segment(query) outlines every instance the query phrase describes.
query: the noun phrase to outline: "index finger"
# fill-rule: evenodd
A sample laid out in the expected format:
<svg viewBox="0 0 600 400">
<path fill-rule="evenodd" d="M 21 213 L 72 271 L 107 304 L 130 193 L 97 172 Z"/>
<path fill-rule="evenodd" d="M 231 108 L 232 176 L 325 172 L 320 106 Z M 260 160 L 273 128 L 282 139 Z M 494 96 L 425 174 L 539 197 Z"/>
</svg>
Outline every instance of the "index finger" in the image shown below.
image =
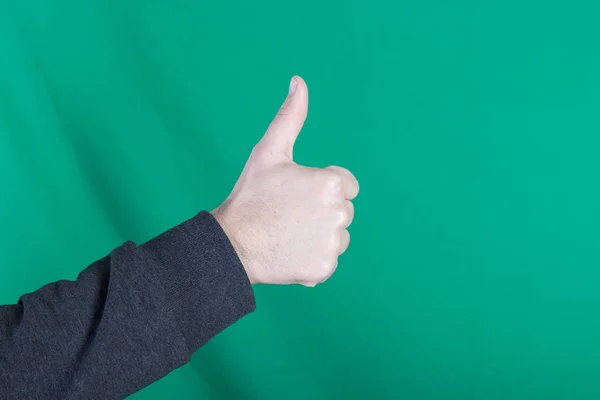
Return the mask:
<svg viewBox="0 0 600 400">
<path fill-rule="evenodd" d="M 344 168 L 336 166 L 330 166 L 325 169 L 327 169 L 337 173 L 342 177 L 343 185 L 344 196 L 346 200 L 352 200 L 358 195 L 359 191 L 359 184 L 357 180 L 353 174 L 348 170 Z"/>
</svg>

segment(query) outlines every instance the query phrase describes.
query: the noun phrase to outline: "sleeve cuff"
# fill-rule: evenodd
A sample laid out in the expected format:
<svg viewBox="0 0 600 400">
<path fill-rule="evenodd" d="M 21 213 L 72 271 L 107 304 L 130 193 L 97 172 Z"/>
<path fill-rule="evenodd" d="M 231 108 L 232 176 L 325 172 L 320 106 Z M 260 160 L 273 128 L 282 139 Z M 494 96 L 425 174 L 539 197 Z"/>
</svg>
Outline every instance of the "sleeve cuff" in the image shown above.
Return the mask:
<svg viewBox="0 0 600 400">
<path fill-rule="evenodd" d="M 194 217 L 171 229 L 142 245 L 140 249 L 145 257 L 150 258 L 153 262 L 148 263 L 164 289 L 165 311 L 172 315 L 186 341 L 191 354 L 217 334 L 245 315 L 255 310 L 255 300 L 252 287 L 242 264 L 229 239 L 215 218 L 209 212 L 203 211 Z"/>
</svg>

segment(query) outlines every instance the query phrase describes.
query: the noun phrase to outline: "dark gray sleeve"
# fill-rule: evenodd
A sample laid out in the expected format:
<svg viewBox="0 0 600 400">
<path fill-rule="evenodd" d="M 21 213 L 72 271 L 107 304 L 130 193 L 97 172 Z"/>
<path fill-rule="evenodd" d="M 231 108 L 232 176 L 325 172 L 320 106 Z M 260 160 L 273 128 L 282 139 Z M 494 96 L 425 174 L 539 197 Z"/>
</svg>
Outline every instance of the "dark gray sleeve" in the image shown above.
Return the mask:
<svg viewBox="0 0 600 400">
<path fill-rule="evenodd" d="M 61 281 L 47 285 L 33 293 L 22 296 L 17 304 L 0 307 L 0 399 L 121 399 L 139 390 L 188 362 L 193 352 L 218 333 L 255 308 L 255 301 L 250 283 L 240 261 L 226 235 L 209 212 L 202 213 L 140 246 L 128 242 L 82 271 L 75 281 Z"/>
</svg>

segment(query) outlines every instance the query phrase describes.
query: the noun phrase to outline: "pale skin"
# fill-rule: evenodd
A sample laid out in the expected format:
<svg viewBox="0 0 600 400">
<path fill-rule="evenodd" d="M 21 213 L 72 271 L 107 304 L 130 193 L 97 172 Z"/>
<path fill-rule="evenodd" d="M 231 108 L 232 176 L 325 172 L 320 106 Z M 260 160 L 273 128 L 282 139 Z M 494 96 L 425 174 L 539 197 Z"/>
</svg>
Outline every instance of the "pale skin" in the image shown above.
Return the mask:
<svg viewBox="0 0 600 400">
<path fill-rule="evenodd" d="M 188 361 L 193 352 L 220 331 L 255 308 L 255 301 L 239 268 L 225 268 L 231 260 L 231 249 L 213 220 L 203 213 L 139 247 L 130 242 L 118 248 L 83 271 L 75 281 L 60 281 L 20 298 L 19 304 L 0 307 L 0 397 L 23 398 L 119 398 L 137 391 Z M 338 258 L 349 247 L 350 237 L 347 229 L 355 216 L 352 201 L 358 194 L 358 182 L 348 170 L 334 166 L 322 169 L 305 167 L 294 163 L 292 154 L 294 143 L 303 126 L 308 111 L 308 89 L 301 77 L 293 77 L 287 98 L 261 140 L 255 145 L 237 182 L 227 199 L 212 212 L 227 235 L 242 263 L 251 284 L 300 284 L 311 287 L 328 279 L 337 268 Z M 207 243 L 190 243 L 199 238 Z"/>
<path fill-rule="evenodd" d="M 291 80 L 288 96 L 263 137 L 254 147 L 241 174 L 230 195 L 213 213 L 228 236 L 240 258 L 252 284 L 300 284 L 311 287 L 328 279 L 337 268 L 338 258 L 349 247 L 350 237 L 347 229 L 354 217 L 354 208 L 351 201 L 357 196 L 359 189 L 358 182 L 351 172 L 344 168 L 333 166 L 322 169 L 300 166 L 293 161 L 293 147 L 306 119 L 308 108 L 308 89 L 303 79 L 295 75 Z"/>
</svg>

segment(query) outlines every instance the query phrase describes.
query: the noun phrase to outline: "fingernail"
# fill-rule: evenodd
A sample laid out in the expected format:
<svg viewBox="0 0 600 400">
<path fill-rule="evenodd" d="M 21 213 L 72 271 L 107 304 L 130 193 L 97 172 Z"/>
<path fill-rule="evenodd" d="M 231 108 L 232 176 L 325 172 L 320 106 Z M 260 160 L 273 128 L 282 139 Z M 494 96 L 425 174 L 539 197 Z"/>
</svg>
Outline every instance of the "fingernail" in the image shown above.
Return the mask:
<svg viewBox="0 0 600 400">
<path fill-rule="evenodd" d="M 296 90 L 297 83 L 295 79 L 293 77 L 290 82 L 289 91 L 288 96 L 290 96 L 294 94 Z"/>
</svg>

